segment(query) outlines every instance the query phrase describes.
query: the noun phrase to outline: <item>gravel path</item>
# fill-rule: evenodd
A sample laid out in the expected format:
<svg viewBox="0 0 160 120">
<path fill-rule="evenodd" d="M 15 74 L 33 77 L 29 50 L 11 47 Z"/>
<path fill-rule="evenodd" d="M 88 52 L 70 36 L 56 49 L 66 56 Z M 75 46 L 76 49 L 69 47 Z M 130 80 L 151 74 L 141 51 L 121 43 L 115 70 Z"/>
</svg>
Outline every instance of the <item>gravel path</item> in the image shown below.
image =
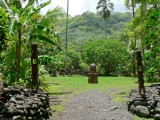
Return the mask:
<svg viewBox="0 0 160 120">
<path fill-rule="evenodd" d="M 71 98 L 65 106 L 66 106 L 66 110 L 61 114 L 60 120 L 133 120 L 132 116 L 127 110 L 127 105 L 120 104 L 113 102 L 111 97 L 109 93 L 114 91 L 106 92 L 104 93 L 99 91 L 93 90 L 91 90 L 79 95 L 77 95 Z"/>
</svg>

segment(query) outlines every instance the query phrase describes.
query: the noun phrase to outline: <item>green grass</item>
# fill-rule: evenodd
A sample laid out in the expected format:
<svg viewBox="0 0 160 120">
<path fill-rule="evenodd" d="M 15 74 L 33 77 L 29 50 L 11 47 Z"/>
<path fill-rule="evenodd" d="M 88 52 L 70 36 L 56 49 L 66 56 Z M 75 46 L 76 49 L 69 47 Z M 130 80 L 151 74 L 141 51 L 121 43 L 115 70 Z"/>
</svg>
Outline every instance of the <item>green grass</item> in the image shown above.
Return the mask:
<svg viewBox="0 0 160 120">
<path fill-rule="evenodd" d="M 65 108 L 63 105 L 59 104 L 52 106 L 51 107 L 52 110 L 56 110 L 58 112 L 63 112 L 63 111 Z"/>
<path fill-rule="evenodd" d="M 65 90 L 69 90 L 76 93 L 80 93 L 86 91 L 86 90 L 97 89 L 104 91 L 108 89 L 114 88 L 119 89 L 135 88 L 137 86 L 136 82 L 135 84 L 136 78 L 122 77 L 99 77 L 99 83 L 97 84 L 88 84 L 88 78 L 86 77 L 81 76 L 65 77 L 48 77 L 47 75 L 47 82 L 52 83 L 57 83 L 61 85 L 55 85 L 49 87 L 51 92 L 60 92 Z M 53 87 L 54 86 L 54 89 Z"/>
<path fill-rule="evenodd" d="M 136 116 L 135 115 L 134 120 L 155 120 L 152 118 L 141 118 Z"/>
<path fill-rule="evenodd" d="M 99 77 L 98 80 L 98 84 L 88 84 L 88 78 L 84 76 L 65 76 L 61 77 L 61 76 L 56 77 L 52 77 L 46 76 L 47 82 L 49 86 L 49 92 L 50 94 L 55 96 L 57 95 L 61 95 L 62 101 L 65 102 L 70 98 L 68 97 L 78 94 L 80 94 L 88 90 L 99 90 L 103 92 L 104 92 L 110 89 L 116 90 L 111 94 L 113 99 L 115 102 L 126 103 L 128 99 L 129 98 L 127 98 L 131 89 L 138 88 L 137 79 L 138 78 L 130 77 Z M 61 112 L 66 108 L 64 108 L 61 106 L 60 106 L 53 108 L 60 112 Z M 135 117 L 135 120 L 144 120 L 138 117 Z M 150 84 L 145 84 L 148 85 Z M 149 120 L 151 120 L 150 118 Z"/>
</svg>

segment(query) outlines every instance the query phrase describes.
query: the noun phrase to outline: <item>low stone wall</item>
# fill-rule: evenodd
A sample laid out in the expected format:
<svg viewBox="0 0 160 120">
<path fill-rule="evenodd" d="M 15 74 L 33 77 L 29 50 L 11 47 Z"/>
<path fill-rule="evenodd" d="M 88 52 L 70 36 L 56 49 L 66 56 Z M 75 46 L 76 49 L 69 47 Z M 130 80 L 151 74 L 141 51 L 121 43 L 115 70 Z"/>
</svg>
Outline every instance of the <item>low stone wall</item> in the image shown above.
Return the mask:
<svg viewBox="0 0 160 120">
<path fill-rule="evenodd" d="M 138 90 L 139 89 L 133 90 L 131 90 L 128 103 L 128 109 L 131 113 L 135 114 L 140 117 L 148 118 L 150 117 L 155 119 L 156 120 L 160 120 L 160 84 L 155 84 L 157 85 L 153 85 L 146 87 L 146 95 L 144 96 L 140 96 Z"/>
<path fill-rule="evenodd" d="M 3 92 L 1 93 L 0 112 L 0 120 L 44 120 L 49 119 L 49 117 L 51 114 L 51 112 L 49 104 L 49 98 L 48 93 L 41 90 L 35 91 L 37 90 L 30 91 L 32 90 L 28 89 L 18 86 L 9 86 L 5 88 L 3 88 Z"/>
</svg>

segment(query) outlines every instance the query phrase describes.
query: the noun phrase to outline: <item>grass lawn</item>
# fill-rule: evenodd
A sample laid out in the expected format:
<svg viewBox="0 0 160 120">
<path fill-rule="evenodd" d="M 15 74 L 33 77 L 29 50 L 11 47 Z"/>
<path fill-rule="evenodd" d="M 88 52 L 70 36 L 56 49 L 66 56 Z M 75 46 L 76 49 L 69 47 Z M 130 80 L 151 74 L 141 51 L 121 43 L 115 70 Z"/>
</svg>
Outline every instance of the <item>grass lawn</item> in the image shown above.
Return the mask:
<svg viewBox="0 0 160 120">
<path fill-rule="evenodd" d="M 49 92 L 50 94 L 55 96 L 57 95 L 61 95 L 62 101 L 65 102 L 69 99 L 69 97 L 74 95 L 82 93 L 88 90 L 97 90 L 106 91 L 109 89 L 115 89 L 117 90 L 113 93 L 112 94 L 113 100 L 116 102 L 126 103 L 128 99 L 127 98 L 131 89 L 138 88 L 137 78 L 131 77 L 99 77 L 98 80 L 99 83 L 97 84 L 88 84 L 88 78 L 85 76 L 64 76 L 52 77 L 46 76 L 47 82 L 49 86 Z M 57 111 L 61 112 L 65 109 L 64 106 L 60 105 L 58 106 L 51 106 L 55 109 L 59 109 Z M 135 117 L 135 120 L 145 120 L 137 117 Z M 146 84 L 144 85 L 148 85 L 150 84 Z M 147 120 L 151 120 L 153 119 L 149 119 Z"/>
</svg>

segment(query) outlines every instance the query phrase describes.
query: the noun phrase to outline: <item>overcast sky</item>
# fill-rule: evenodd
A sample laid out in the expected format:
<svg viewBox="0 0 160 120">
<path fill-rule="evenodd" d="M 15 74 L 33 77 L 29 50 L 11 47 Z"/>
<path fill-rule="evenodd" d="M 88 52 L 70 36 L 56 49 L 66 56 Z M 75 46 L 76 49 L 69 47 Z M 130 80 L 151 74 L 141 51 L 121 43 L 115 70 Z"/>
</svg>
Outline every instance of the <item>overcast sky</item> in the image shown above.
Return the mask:
<svg viewBox="0 0 160 120">
<path fill-rule="evenodd" d="M 69 13 L 71 16 L 80 15 L 85 12 L 88 11 L 96 13 L 96 7 L 99 0 L 69 0 Z M 66 12 L 67 4 L 67 0 L 50 0 L 52 1 L 51 4 L 42 10 L 42 13 L 45 13 L 47 10 L 55 8 L 57 6 L 63 7 Z M 114 3 L 114 11 L 117 12 L 117 11 L 122 12 L 126 12 L 126 7 L 125 9 L 124 2 L 126 0 L 111 0 L 112 3 Z"/>
</svg>

